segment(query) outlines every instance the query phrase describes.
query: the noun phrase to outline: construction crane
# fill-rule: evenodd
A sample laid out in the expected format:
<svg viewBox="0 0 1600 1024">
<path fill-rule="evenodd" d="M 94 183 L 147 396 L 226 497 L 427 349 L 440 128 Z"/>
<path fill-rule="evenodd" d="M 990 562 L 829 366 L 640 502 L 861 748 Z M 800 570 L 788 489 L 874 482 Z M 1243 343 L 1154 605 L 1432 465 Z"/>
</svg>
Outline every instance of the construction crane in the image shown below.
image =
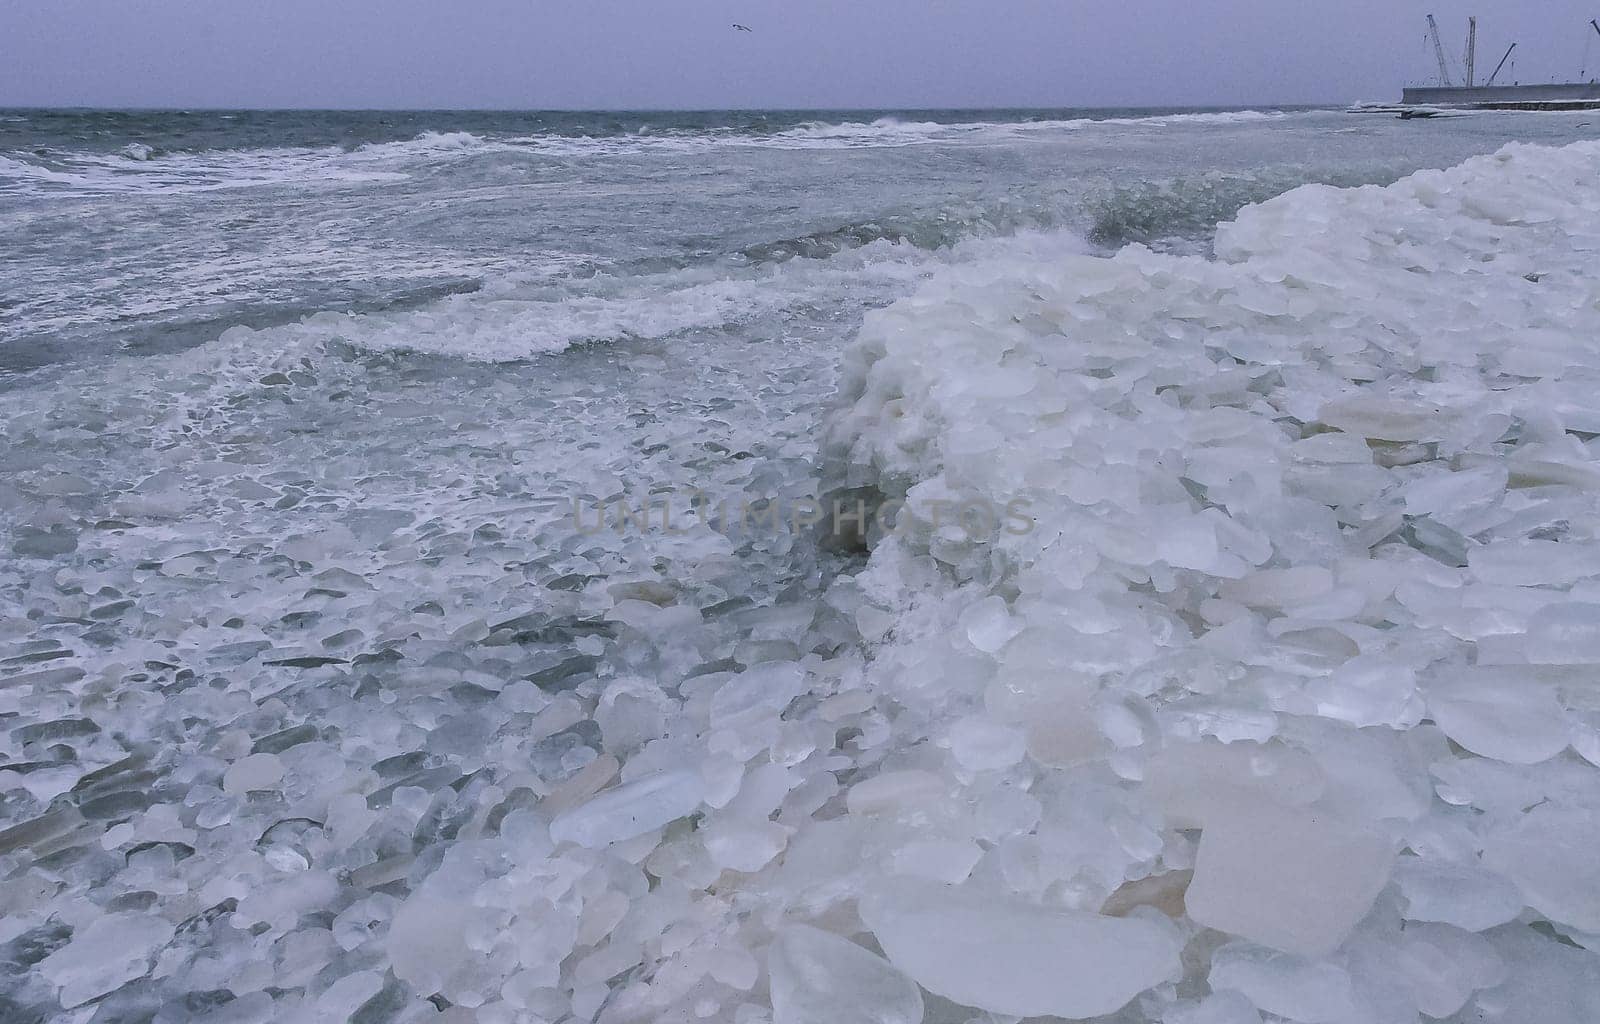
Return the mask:
<svg viewBox="0 0 1600 1024">
<path fill-rule="evenodd" d="M 1501 71 L 1505 68 L 1507 62 L 1518 45 L 1517 43 L 1512 43 L 1490 77 L 1485 84 L 1487 87 L 1493 85 Z"/>
<path fill-rule="evenodd" d="M 1465 64 L 1466 87 L 1471 88 L 1475 86 L 1475 65 L 1477 30 L 1477 17 L 1469 17 L 1469 31 L 1464 64 Z"/>
<path fill-rule="evenodd" d="M 1428 14 L 1427 20 L 1439 70 L 1440 84 L 1445 87 L 1453 87 L 1453 82 L 1450 75 L 1437 23 L 1434 14 Z"/>
</svg>

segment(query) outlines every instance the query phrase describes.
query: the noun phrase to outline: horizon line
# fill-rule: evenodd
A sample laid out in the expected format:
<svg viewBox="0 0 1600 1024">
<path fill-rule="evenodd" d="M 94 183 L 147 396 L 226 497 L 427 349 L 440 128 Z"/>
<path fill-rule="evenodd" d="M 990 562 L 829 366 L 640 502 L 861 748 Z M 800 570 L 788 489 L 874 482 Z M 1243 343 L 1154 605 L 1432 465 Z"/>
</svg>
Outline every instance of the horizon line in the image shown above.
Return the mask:
<svg viewBox="0 0 1600 1024">
<path fill-rule="evenodd" d="M 136 113 L 357 113 L 459 113 L 664 114 L 729 113 L 823 113 L 900 112 L 1088 111 L 1103 110 L 1132 111 L 1190 111 L 1317 110 L 1349 106 L 1350 101 L 1332 101 L 1324 103 L 1148 104 L 915 106 L 909 105 L 861 106 L 599 107 L 541 107 L 495 106 L 473 107 L 381 106 L 262 106 L 144 105 L 122 106 L 85 104 L 42 105 L 0 103 L 0 111 Z"/>
</svg>

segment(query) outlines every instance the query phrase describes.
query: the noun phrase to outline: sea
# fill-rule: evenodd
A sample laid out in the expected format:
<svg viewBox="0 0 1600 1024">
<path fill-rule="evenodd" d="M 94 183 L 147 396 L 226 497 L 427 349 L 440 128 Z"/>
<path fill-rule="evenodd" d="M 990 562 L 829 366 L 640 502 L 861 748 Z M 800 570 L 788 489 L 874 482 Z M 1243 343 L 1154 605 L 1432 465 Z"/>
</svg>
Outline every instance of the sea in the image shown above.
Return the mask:
<svg viewBox="0 0 1600 1024">
<path fill-rule="evenodd" d="M 0 110 L 0 880 L 0 1020 L 29 1021 L 725 1021 L 910 1020 L 911 997 L 930 1022 L 1068 1016 L 1074 1004 L 990 1002 L 982 983 L 941 994 L 917 955 L 865 937 L 842 879 L 872 857 L 838 825 L 921 792 L 951 756 L 962 786 L 1023 769 L 993 722 L 941 733 L 939 714 L 875 688 L 875 651 L 895 638 L 895 604 L 864 583 L 884 494 L 905 498 L 916 446 L 1024 393 L 997 383 L 916 357 L 923 335 L 977 324 L 1005 345 L 1052 317 L 1091 325 L 1106 352 L 1192 307 L 1115 304 L 1094 286 L 1057 302 L 1042 275 L 1055 266 L 1216 267 L 1235 259 L 1218 227 L 1286 194 L 1383 197 L 1399 182 L 1524 144 L 1557 147 L 1600 138 L 1600 114 L 1499 112 L 1415 120 L 1321 108 L 632 112 Z M 978 813 L 984 828 L 883 855 L 945 885 L 1039 874 L 1003 837 L 1038 824 L 1038 803 L 1015 778 Z M 913 609 L 950 571 L 989 601 L 948 630 L 972 645 L 922 669 L 969 674 L 1011 638 L 1019 584 L 1000 563 L 952 560 L 905 567 L 894 599 Z M 1125 1006 L 1116 1020 L 1252 1021 L 1282 1005 L 1208 1003 L 1191 957 L 1166 988 Z M 1024 889 L 1034 904 L 1096 909 L 1117 890 L 1087 870 Z M 835 977 L 856 1008 L 889 990 L 877 1016 L 846 1017 L 805 981 Z M 976 450 L 997 461 L 1030 437 L 999 418 Z M 839 426 L 864 394 L 874 398 L 872 428 Z M 1333 217 L 1299 240 L 1310 255 L 1345 225 Z M 1122 582 L 1154 601 L 1167 584 L 1153 571 Z M 867 375 L 885 350 L 900 361 L 893 380 Z M 1372 297 L 1352 287 L 1344 322 L 1355 323 Z M 851 787 L 899 772 L 869 800 Z M 1111 991 L 1082 1015 L 1119 1012 Z M 1299 313 L 1289 300 L 1260 330 Z M 1113 355 L 1085 377 L 1111 380 Z"/>
</svg>

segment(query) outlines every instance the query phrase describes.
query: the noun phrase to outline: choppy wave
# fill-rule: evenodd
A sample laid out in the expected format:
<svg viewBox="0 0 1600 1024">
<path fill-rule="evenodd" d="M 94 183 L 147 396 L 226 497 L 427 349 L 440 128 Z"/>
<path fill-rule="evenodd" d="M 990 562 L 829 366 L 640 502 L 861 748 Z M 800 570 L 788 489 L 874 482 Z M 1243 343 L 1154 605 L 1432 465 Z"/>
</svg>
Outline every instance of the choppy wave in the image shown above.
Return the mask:
<svg viewBox="0 0 1600 1024">
<path fill-rule="evenodd" d="M 159 290 L 130 287 L 144 280 L 141 251 L 104 273 L 105 297 L 96 303 L 76 279 L 36 274 L 32 290 L 3 334 L 28 339 L 29 353 L 9 353 L 13 368 L 60 361 L 71 351 L 71 340 L 47 341 L 52 334 L 92 331 L 109 320 L 129 325 L 114 334 L 144 353 L 170 351 L 207 340 L 231 321 L 280 326 L 313 314 L 317 336 L 351 335 L 358 347 L 515 362 L 577 345 L 623 339 L 661 339 L 677 333 L 756 323 L 799 301 L 826 304 L 828 290 L 855 273 L 901 281 L 942 261 L 963 262 L 1013 236 L 1060 234 L 1076 247 L 1084 236 L 1101 248 L 1136 240 L 1203 250 L 1217 220 L 1231 216 L 1243 205 L 1309 180 L 1391 180 L 1394 173 L 1377 167 L 1370 174 L 1294 167 L 1270 174 L 1220 174 L 1126 185 L 1087 181 L 1026 195 L 954 202 L 929 210 L 910 209 L 747 244 L 618 260 L 594 260 L 573 254 L 463 259 L 452 254 L 419 253 L 392 267 L 372 244 L 360 238 L 335 242 L 314 235 L 297 241 L 294 251 L 247 252 L 163 268 Z M 303 259 L 311 259 L 344 283 L 304 298 L 296 273 Z M 439 153 L 472 149 L 477 140 L 459 133 L 421 140 Z M 818 266 L 774 269 L 795 260 Z M 439 291 L 450 293 L 442 302 L 422 301 Z M 224 283 L 228 302 L 214 302 Z"/>
<path fill-rule="evenodd" d="M 924 145 L 987 145 L 1109 128 L 1120 130 L 1245 125 L 1296 116 L 1280 112 L 1238 111 L 1106 118 L 1080 118 L 1057 120 L 952 122 L 903 120 L 889 116 L 868 122 L 810 122 L 773 131 L 736 127 L 596 134 L 480 135 L 462 131 L 426 131 L 410 139 L 366 143 L 351 149 L 339 146 L 184 151 L 166 149 L 135 139 L 110 152 L 51 149 L 36 152 L 0 154 L 0 194 L 87 194 L 127 192 L 188 192 L 271 186 L 332 186 L 403 179 L 432 167 L 465 159 L 498 156 L 529 159 L 578 159 L 646 156 L 652 153 L 690 154 L 725 149 L 828 150 L 890 148 Z"/>
<path fill-rule="evenodd" d="M 1600 415 L 1593 398 L 1600 386 L 1600 143 L 1554 149 L 1521 145 L 1381 188 L 1304 187 L 1246 210 L 1218 230 L 1215 261 L 1133 246 L 1112 257 L 1039 260 L 1014 252 L 942 273 L 915 295 L 869 317 L 852 352 L 826 458 L 840 493 L 875 494 L 917 514 L 874 525 L 869 568 L 837 584 L 831 602 L 852 611 L 879 648 L 869 671 L 886 732 L 867 800 L 836 829 L 871 837 L 887 864 L 922 863 L 930 823 L 974 856 L 932 885 L 898 893 L 891 870 L 858 878 L 866 919 L 895 969 L 956 1002 L 997 1013 L 1082 1017 L 1140 999 L 1138 1019 L 1416 1020 L 1418 1016 L 1518 1022 L 1536 998 L 1549 1018 L 1578 1023 L 1597 1013 L 1592 947 L 1600 916 L 1586 851 L 1600 835 L 1600 733 L 1586 682 L 1600 656 L 1593 599 L 1600 590 Z M 1093 941 L 1097 951 L 1027 998 L 931 950 L 965 929 L 1044 940 L 1131 915 L 1161 930 Z M 1004 806 L 1018 816 L 999 830 L 959 809 Z M 1101 966 L 1147 964 L 1108 980 Z M 955 510 L 991 510 L 974 528 Z M 1441 974 L 1419 963 L 1462 964 Z"/>
<path fill-rule="evenodd" d="M 426 355 L 486 363 L 517 363 L 579 346 L 624 341 L 662 341 L 694 332 L 742 330 L 781 335 L 790 316 L 806 313 L 825 315 L 844 293 L 864 289 L 887 295 L 903 291 L 940 266 L 984 262 L 998 252 L 1032 254 L 1033 258 L 1083 252 L 1087 243 L 1071 231 L 1025 231 L 1015 235 L 978 235 L 938 252 L 880 237 L 805 259 L 747 264 L 719 261 L 639 275 L 605 270 L 587 276 L 556 279 L 509 274 L 494 278 L 478 289 L 449 295 L 414 309 L 358 313 L 318 312 L 297 322 L 256 331 L 235 327 L 220 343 L 229 351 L 320 351 L 331 345 L 344 345 L 368 352 Z"/>
<path fill-rule="evenodd" d="M 283 149 L 198 153 L 160 153 L 152 149 L 145 155 L 54 152 L 22 158 L 0 154 L 0 194 L 88 196 L 123 193 L 188 193 L 257 187 L 339 185 L 405 180 L 409 175 L 401 169 L 376 166 L 374 161 L 351 157 L 341 152 Z"/>
<path fill-rule="evenodd" d="M 807 305 L 823 307 L 851 283 L 875 282 L 884 287 L 912 282 L 932 257 L 909 247 L 881 241 L 836 254 L 835 258 L 761 268 L 712 263 L 661 273 L 633 275 L 602 272 L 582 279 L 522 281 L 515 274 L 494 280 L 479 291 L 449 297 L 412 311 L 361 314 L 319 313 L 294 326 L 271 329 L 280 334 L 349 344 L 368 351 L 424 354 L 484 362 L 517 362 L 583 345 L 619 341 L 656 341 L 693 331 L 717 331 L 769 323 L 776 328 L 779 314 Z"/>
</svg>

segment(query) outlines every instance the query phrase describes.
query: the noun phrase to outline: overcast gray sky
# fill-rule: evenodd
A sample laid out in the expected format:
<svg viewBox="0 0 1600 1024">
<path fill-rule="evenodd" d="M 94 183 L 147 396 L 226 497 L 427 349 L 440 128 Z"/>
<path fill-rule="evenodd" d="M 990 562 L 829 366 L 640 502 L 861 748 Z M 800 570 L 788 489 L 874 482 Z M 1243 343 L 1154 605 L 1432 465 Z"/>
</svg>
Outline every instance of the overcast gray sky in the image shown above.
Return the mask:
<svg viewBox="0 0 1600 1024">
<path fill-rule="evenodd" d="M 1245 105 L 1395 99 L 1403 82 L 1431 78 L 1434 61 L 1424 42 L 1424 14 L 1437 12 L 1452 56 L 1463 50 L 1467 13 L 1480 13 L 1480 65 L 1491 70 L 1508 43 L 1520 40 L 1516 77 L 1524 81 L 1576 78 L 1588 48 L 1590 76 L 1600 73 L 1600 39 L 1586 22 L 1600 15 L 1600 0 L 1520 0 L 1495 3 L 1448 0 L 1023 0 L 524 0 L 0 0 L 0 105 L 516 108 L 625 108 Z"/>
</svg>

